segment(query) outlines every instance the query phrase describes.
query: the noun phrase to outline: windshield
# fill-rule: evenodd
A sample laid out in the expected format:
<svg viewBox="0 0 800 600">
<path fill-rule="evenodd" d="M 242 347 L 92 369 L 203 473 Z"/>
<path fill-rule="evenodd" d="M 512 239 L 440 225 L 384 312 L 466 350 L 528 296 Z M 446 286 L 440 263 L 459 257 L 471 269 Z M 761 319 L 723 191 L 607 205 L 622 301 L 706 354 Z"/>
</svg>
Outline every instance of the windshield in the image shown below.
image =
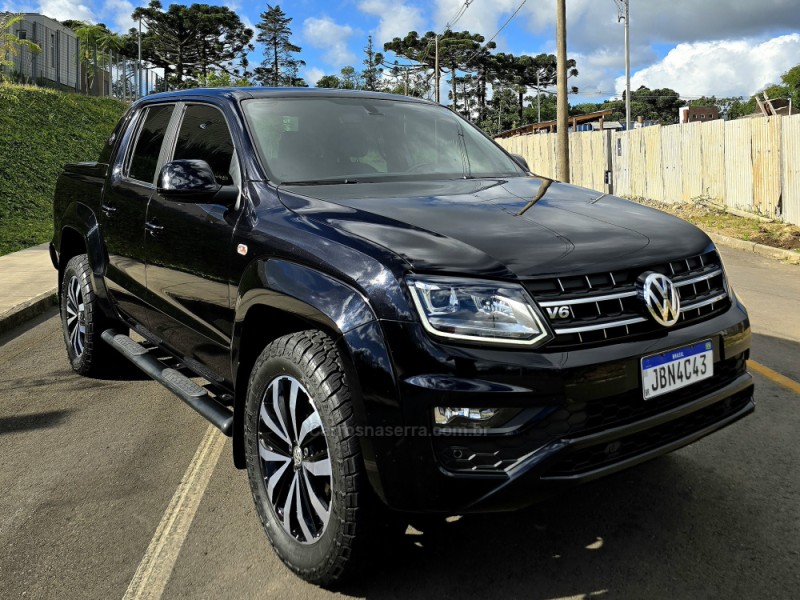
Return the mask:
<svg viewBox="0 0 800 600">
<path fill-rule="evenodd" d="M 244 102 L 244 111 L 257 148 L 272 180 L 285 184 L 346 183 L 408 180 L 524 176 L 524 172 L 515 162 L 473 127 L 443 107 L 409 102 L 352 97 L 340 98 L 330 97 L 294 98 L 252 99 Z"/>
</svg>

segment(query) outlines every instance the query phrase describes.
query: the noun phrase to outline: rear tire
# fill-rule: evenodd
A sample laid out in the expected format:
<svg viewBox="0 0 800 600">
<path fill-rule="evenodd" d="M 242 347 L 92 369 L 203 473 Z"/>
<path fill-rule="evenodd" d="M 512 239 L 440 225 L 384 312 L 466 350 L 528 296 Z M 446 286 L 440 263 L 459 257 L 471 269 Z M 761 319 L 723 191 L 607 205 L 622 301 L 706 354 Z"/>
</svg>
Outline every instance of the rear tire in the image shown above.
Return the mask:
<svg viewBox="0 0 800 600">
<path fill-rule="evenodd" d="M 351 575 L 364 561 L 371 536 L 381 528 L 372 526 L 382 512 L 367 482 L 358 441 L 355 434 L 352 402 L 341 358 L 332 339 L 322 332 L 310 330 L 281 337 L 267 346 L 256 361 L 249 382 L 245 410 L 244 434 L 247 469 L 255 505 L 265 531 L 277 555 L 293 571 L 308 582 L 325 586 L 340 582 Z"/>
<path fill-rule="evenodd" d="M 100 336 L 104 330 L 117 324 L 107 318 L 103 313 L 92 285 L 91 272 L 87 254 L 73 256 L 67 263 L 63 271 L 60 301 L 62 327 L 69 361 L 74 371 L 82 375 L 93 376 L 101 375 L 113 370 L 115 360 L 119 355 L 106 347 Z"/>
</svg>

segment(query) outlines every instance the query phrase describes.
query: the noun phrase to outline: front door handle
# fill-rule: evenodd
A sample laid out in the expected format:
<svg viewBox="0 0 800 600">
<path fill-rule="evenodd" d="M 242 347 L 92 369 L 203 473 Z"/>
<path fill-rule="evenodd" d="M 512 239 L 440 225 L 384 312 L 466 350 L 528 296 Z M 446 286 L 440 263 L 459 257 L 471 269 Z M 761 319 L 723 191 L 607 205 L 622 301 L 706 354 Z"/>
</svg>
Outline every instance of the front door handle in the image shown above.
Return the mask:
<svg viewBox="0 0 800 600">
<path fill-rule="evenodd" d="M 145 227 L 148 233 L 153 237 L 157 237 L 164 228 L 164 227 L 157 224 L 157 222 L 146 222 Z"/>
<path fill-rule="evenodd" d="M 104 203 L 100 205 L 103 212 L 107 217 L 111 217 L 117 210 L 117 208 L 109 204 Z"/>
</svg>

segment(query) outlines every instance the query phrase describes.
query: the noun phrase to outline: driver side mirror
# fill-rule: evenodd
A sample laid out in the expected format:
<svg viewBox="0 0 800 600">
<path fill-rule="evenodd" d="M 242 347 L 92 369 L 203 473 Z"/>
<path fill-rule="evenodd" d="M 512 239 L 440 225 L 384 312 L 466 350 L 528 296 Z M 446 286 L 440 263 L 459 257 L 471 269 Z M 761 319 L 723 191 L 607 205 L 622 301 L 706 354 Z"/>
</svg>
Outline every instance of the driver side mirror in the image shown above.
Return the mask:
<svg viewBox="0 0 800 600">
<path fill-rule="evenodd" d="M 206 161 L 193 159 L 185 159 L 167 162 L 160 171 L 157 183 L 157 192 L 166 199 L 178 202 L 193 203 L 209 203 L 227 205 L 235 203 L 239 195 L 239 189 L 233 185 L 222 186 L 218 183 L 210 166 Z"/>
</svg>

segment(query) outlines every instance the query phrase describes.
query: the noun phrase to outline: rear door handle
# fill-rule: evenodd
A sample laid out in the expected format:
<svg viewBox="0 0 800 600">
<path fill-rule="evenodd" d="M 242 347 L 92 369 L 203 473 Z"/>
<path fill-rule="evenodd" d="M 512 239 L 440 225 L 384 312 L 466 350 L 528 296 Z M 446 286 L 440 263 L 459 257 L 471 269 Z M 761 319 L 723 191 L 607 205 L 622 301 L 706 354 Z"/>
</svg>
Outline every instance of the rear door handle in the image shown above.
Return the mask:
<svg viewBox="0 0 800 600">
<path fill-rule="evenodd" d="M 164 227 L 157 224 L 157 222 L 146 222 L 145 227 L 148 233 L 153 237 L 157 237 L 164 228 Z"/>
<path fill-rule="evenodd" d="M 111 205 L 104 203 L 102 204 L 101 205 L 101 209 L 105 215 L 109 217 L 113 215 L 117 210 L 117 208 Z"/>
</svg>

